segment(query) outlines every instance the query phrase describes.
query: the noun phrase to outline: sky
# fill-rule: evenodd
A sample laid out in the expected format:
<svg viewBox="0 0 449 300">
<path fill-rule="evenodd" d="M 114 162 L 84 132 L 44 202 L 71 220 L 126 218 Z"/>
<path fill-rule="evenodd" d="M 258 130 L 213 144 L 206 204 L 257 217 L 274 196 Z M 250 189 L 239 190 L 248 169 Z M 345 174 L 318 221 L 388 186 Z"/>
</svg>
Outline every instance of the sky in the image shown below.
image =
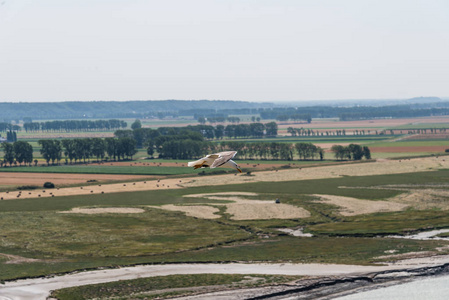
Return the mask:
<svg viewBox="0 0 449 300">
<path fill-rule="evenodd" d="M 449 97 L 449 1 L 445 0 L 326 0 L 158 0 L 0 0 L 0 102 L 84 101 L 115 100 L 216 99 L 266 102 L 344 99 L 403 99 L 422 96 Z"/>
</svg>

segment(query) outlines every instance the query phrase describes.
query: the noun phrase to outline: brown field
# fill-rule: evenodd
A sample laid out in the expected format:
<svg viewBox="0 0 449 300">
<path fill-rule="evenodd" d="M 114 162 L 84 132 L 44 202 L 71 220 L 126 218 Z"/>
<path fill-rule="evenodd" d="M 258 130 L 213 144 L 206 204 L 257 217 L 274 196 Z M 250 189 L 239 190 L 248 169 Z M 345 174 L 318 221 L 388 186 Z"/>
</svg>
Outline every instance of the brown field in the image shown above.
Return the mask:
<svg viewBox="0 0 449 300">
<path fill-rule="evenodd" d="M 16 186 L 29 185 L 42 186 L 46 182 L 51 182 L 58 186 L 63 186 L 86 183 L 89 180 L 95 180 L 100 183 L 115 182 L 135 180 L 153 179 L 157 177 L 153 176 L 139 175 L 120 175 L 98 174 L 66 174 L 44 173 L 32 173 L 0 172 L 0 187 L 5 186 Z"/>
<path fill-rule="evenodd" d="M 417 146 L 395 147 L 369 147 L 372 153 L 377 153 L 375 152 L 382 153 L 409 153 L 430 152 L 436 153 L 441 152 L 445 152 L 445 150 L 449 148 L 449 144 L 448 146 Z"/>
</svg>

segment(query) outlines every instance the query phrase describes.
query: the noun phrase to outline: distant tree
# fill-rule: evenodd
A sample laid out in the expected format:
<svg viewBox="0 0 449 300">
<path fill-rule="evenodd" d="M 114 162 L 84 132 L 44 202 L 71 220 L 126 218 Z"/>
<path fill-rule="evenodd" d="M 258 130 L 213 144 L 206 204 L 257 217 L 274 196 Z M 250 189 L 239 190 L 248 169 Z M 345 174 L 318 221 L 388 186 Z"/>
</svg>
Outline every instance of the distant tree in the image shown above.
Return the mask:
<svg viewBox="0 0 449 300">
<path fill-rule="evenodd" d="M 269 136 L 277 136 L 278 128 L 278 126 L 276 122 L 265 123 L 266 135 Z"/>
<path fill-rule="evenodd" d="M 5 142 L 1 144 L 4 154 L 4 160 L 5 164 L 8 163 L 11 167 L 13 165 L 15 153 L 14 155 L 14 148 L 12 144 L 7 142 Z"/>
<path fill-rule="evenodd" d="M 217 125 L 215 128 L 214 134 L 217 140 L 218 139 L 222 139 L 224 135 L 225 131 L 225 129 L 224 125 Z"/>
<path fill-rule="evenodd" d="M 291 145 L 284 143 L 280 143 L 280 159 L 283 160 L 287 160 L 289 161 L 293 159 L 293 153 L 291 150 Z"/>
<path fill-rule="evenodd" d="M 357 144 L 350 144 L 349 146 L 348 144 L 348 149 L 351 154 L 351 158 L 354 160 L 361 160 L 364 154 L 361 146 Z"/>
<path fill-rule="evenodd" d="M 29 160 L 31 155 L 31 161 L 32 159 L 32 147 L 30 148 L 31 145 L 27 142 L 23 141 L 17 141 L 13 143 L 14 152 L 14 156 L 16 160 L 19 164 L 20 166 L 23 162 L 27 163 Z"/>
<path fill-rule="evenodd" d="M 135 130 L 134 129 L 142 128 L 142 125 L 140 120 L 138 119 L 136 119 L 131 125 L 131 129 Z"/>
<path fill-rule="evenodd" d="M 334 154 L 336 159 L 342 160 L 345 156 L 345 150 L 343 146 L 339 145 L 333 145 L 331 148 L 331 150 Z"/>
<path fill-rule="evenodd" d="M 72 162 L 76 157 L 76 153 L 75 144 L 73 139 L 65 139 L 61 141 L 62 145 L 65 149 L 64 154 L 67 160 L 67 157 L 70 161 L 70 164 L 72 164 Z"/>
<path fill-rule="evenodd" d="M 147 154 L 150 155 L 151 158 L 153 158 L 154 152 L 154 145 L 152 140 L 151 140 L 147 142 Z"/>
<path fill-rule="evenodd" d="M 92 151 L 92 155 L 96 157 L 97 159 L 97 161 L 103 160 L 103 159 L 105 155 L 106 147 L 106 143 L 103 139 L 99 138 L 95 138 L 91 139 L 92 146 L 91 151 Z"/>
<path fill-rule="evenodd" d="M 41 147 L 41 148 L 40 152 L 47 163 L 48 166 L 50 161 L 51 160 L 53 165 L 57 160 L 58 164 L 62 156 L 62 152 L 61 143 L 59 140 L 50 140 L 46 139 L 48 140 L 39 140 L 38 143 Z"/>
<path fill-rule="evenodd" d="M 118 141 L 119 148 L 121 151 L 122 157 L 126 156 L 128 158 L 132 158 L 138 152 L 136 149 L 136 141 L 132 138 L 120 138 Z"/>
<path fill-rule="evenodd" d="M 363 149 L 363 154 L 366 159 L 371 159 L 371 155 L 370 150 L 367 146 L 364 146 Z"/>
<path fill-rule="evenodd" d="M 114 138 L 107 138 L 105 139 L 106 145 L 106 151 L 109 157 L 112 158 L 113 158 L 114 162 L 117 158 L 118 144 L 118 140 Z"/>
<path fill-rule="evenodd" d="M 325 160 L 324 159 L 324 151 L 321 147 L 317 146 L 318 153 L 321 161 Z"/>
<path fill-rule="evenodd" d="M 261 137 L 263 136 L 265 127 L 264 124 L 260 123 L 252 123 L 248 126 L 250 126 L 250 135 L 254 137 Z"/>
<path fill-rule="evenodd" d="M 201 124 L 205 124 L 206 123 L 206 119 L 203 117 L 198 117 L 197 121 Z"/>
</svg>

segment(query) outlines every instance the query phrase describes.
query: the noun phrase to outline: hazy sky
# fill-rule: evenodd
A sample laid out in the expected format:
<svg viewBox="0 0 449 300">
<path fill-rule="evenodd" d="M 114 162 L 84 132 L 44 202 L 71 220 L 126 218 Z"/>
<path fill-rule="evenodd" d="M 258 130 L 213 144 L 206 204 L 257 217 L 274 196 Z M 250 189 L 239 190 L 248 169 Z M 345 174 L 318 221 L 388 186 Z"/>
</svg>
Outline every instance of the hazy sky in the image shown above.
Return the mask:
<svg viewBox="0 0 449 300">
<path fill-rule="evenodd" d="M 328 0 L 188 0 L 0 0 L 0 101 L 131 100 L 196 99 L 218 99 L 258 101 L 383 98 L 408 98 L 418 96 L 449 96 L 449 0 L 372 0 Z"/>
</svg>

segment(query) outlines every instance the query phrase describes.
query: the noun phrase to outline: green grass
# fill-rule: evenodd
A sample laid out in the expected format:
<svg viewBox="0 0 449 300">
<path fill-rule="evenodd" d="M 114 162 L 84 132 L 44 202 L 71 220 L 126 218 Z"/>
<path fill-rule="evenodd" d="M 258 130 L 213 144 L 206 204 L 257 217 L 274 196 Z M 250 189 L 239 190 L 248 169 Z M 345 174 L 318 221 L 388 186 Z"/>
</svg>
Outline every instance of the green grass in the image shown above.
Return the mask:
<svg viewBox="0 0 449 300">
<path fill-rule="evenodd" d="M 315 234 L 335 235 L 340 236 L 344 235 L 361 236 L 391 235 L 396 234 L 404 234 L 419 231 L 423 229 L 436 229 L 449 227 L 449 216 L 446 211 L 433 211 L 435 210 L 423 211 L 410 210 L 403 212 L 381 213 L 370 215 L 364 215 L 345 218 L 344 222 L 334 223 L 328 223 L 308 226 L 308 230 Z"/>
<path fill-rule="evenodd" d="M 94 215 L 72 214 L 63 214 L 56 212 L 18 212 L 2 213 L 1 225 L 3 237 L 7 237 L 9 247 L 26 249 L 35 256 L 42 257 L 73 257 L 82 256 L 105 257 L 141 256 L 189 250 L 223 243 L 244 238 L 248 238 L 250 234 L 236 226 L 228 226 L 207 220 L 190 218 L 179 212 L 173 212 L 152 208 L 146 208 L 144 213 L 132 214 L 106 214 Z"/>
<path fill-rule="evenodd" d="M 219 288 L 223 289 L 227 287 L 239 288 L 244 287 L 254 287 L 266 284 L 279 284 L 302 278 L 297 276 L 265 275 L 243 275 L 213 274 L 196 274 L 194 275 L 180 275 L 160 276 L 130 280 L 125 280 L 114 282 L 61 289 L 53 292 L 51 296 L 61 300 L 91 299 L 119 297 L 122 299 L 134 299 L 138 298 L 151 299 L 169 295 L 173 296 L 177 294 L 188 295 L 194 293 L 194 290 L 188 288 L 200 287 L 204 287 L 210 290 L 215 288 L 209 286 L 216 286 L 215 289 Z M 166 289 L 180 289 L 184 288 L 180 291 L 159 291 Z"/>
<path fill-rule="evenodd" d="M 60 273 L 100 267 L 112 267 L 145 263 L 191 262 L 224 262 L 239 261 L 368 264 L 388 250 L 396 250 L 400 253 L 431 250 L 448 245 L 448 241 L 421 241 L 379 238 L 372 236 L 449 227 L 449 218 L 446 212 L 436 210 L 418 211 L 413 209 L 401 212 L 372 214 L 352 217 L 345 217 L 336 213 L 335 207 L 318 202 L 310 195 L 318 193 L 374 200 L 384 200 L 403 192 L 391 189 L 372 189 L 372 187 L 386 187 L 393 184 L 413 185 L 417 188 L 424 188 L 425 184 L 446 185 L 449 180 L 449 169 L 429 172 L 390 175 L 347 177 L 327 179 L 280 182 L 249 183 L 224 186 L 212 186 L 184 189 L 106 194 L 0 201 L 0 252 L 45 260 L 32 263 L 1 264 L 0 280 Z M 280 199 L 284 203 L 301 206 L 311 212 L 311 218 L 283 220 L 278 219 L 238 221 L 230 219 L 225 215 L 218 219 L 206 220 L 189 217 L 179 212 L 173 212 L 147 207 L 167 204 L 190 203 L 204 203 L 204 199 L 182 197 L 187 194 L 221 192 L 226 191 L 256 192 L 261 195 L 247 199 Z M 59 211 L 69 210 L 74 207 L 114 207 L 119 206 L 144 208 L 146 212 L 137 214 L 102 214 L 98 215 L 60 214 Z M 275 228 L 301 226 L 318 236 L 311 238 L 299 238 L 287 236 Z M 206 200 L 211 204 L 221 202 L 216 200 Z"/>
<path fill-rule="evenodd" d="M 211 249 L 204 249 L 182 253 L 173 253 L 164 255 L 164 262 L 202 262 L 231 261 L 286 262 L 309 263 L 369 264 L 371 264 L 374 257 L 384 255 L 386 250 L 397 250 L 401 253 L 420 251 L 432 250 L 441 245 L 447 245 L 447 243 L 440 241 L 425 241 L 405 240 L 381 238 L 376 239 L 370 238 L 357 238 L 353 237 L 341 238 L 326 237 L 314 238 L 298 238 L 287 236 L 281 236 L 267 240 L 260 240 L 253 243 L 244 243 L 236 244 L 232 247 L 218 247 Z"/>
</svg>

